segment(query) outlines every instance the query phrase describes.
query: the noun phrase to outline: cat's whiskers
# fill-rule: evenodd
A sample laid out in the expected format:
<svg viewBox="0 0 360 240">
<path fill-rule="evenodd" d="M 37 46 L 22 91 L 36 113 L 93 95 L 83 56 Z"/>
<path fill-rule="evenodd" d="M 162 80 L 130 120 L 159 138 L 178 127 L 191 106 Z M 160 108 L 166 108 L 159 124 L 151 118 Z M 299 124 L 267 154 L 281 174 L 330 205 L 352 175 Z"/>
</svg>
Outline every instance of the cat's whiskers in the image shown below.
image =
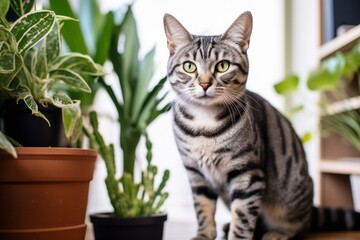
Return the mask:
<svg viewBox="0 0 360 240">
<path fill-rule="evenodd" d="M 237 107 L 241 107 L 245 114 L 246 118 L 247 118 L 250 125 L 251 129 L 253 129 L 253 124 L 250 116 L 251 116 L 248 109 L 246 108 L 249 106 L 246 101 L 241 97 L 244 95 L 240 95 L 239 97 L 239 92 L 235 90 L 231 89 L 228 89 L 225 93 L 224 91 L 224 96 L 227 96 L 229 100 L 228 104 L 233 105 L 236 110 L 237 112 L 238 110 L 238 114 L 241 115 L 240 109 Z M 253 131 L 251 131 L 252 135 L 254 135 Z"/>
</svg>

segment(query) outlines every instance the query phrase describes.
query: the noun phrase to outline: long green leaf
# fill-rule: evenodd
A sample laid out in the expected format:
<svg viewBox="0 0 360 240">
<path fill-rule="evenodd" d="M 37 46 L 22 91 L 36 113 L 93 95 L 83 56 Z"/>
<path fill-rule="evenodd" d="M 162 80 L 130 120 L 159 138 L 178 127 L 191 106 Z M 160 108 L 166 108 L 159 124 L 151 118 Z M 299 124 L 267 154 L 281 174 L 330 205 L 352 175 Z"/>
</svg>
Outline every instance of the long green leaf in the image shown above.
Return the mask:
<svg viewBox="0 0 360 240">
<path fill-rule="evenodd" d="M 114 16 L 113 12 L 110 12 L 106 14 L 104 22 L 100 29 L 99 28 L 98 34 L 96 37 L 96 52 L 94 57 L 93 57 L 95 62 L 99 64 L 103 65 L 105 62 L 109 57 L 109 52 L 111 39 L 111 35 L 114 27 Z"/>
<path fill-rule="evenodd" d="M 100 26 L 102 25 L 103 19 L 101 12 L 96 0 L 82 0 L 80 1 L 79 10 L 79 16 L 80 24 L 84 38 L 88 51 L 91 56 L 95 56 L 96 50 L 96 33 L 100 31 Z"/>
<path fill-rule="evenodd" d="M 81 91 L 90 93 L 91 89 L 84 79 L 77 73 L 71 70 L 65 69 L 57 69 L 49 71 L 49 75 L 50 79 L 53 79 L 55 82 L 60 81 L 64 82 L 68 87 L 79 90 Z"/>
<path fill-rule="evenodd" d="M 36 44 L 48 34 L 51 30 L 55 22 L 55 13 L 51 11 L 44 10 L 42 11 L 31 12 L 25 15 L 20 18 L 12 25 L 10 30 L 14 35 L 18 43 L 18 49 L 19 53 L 23 53 L 30 48 Z"/>
<path fill-rule="evenodd" d="M 2 14 L 4 17 L 8 11 L 10 5 L 10 1 L 8 0 L 4 0 L 0 1 L 0 15 Z"/>
<path fill-rule="evenodd" d="M 159 93 L 163 87 L 165 82 L 167 79 L 167 77 L 163 77 L 165 78 L 162 78 L 149 94 L 148 94 L 142 109 L 140 115 L 137 120 L 137 126 L 142 127 L 148 122 L 152 115 L 152 113 L 156 110 L 155 108 L 157 104 L 158 106 L 157 97 Z"/>
<path fill-rule="evenodd" d="M 123 34 L 125 39 L 124 41 L 123 52 L 120 56 L 120 62 L 113 61 L 119 58 L 117 50 L 118 46 L 118 42 L 113 40 L 118 40 L 119 36 L 115 36 L 115 39 L 112 40 L 112 48 L 110 51 L 110 56 L 117 55 L 111 59 L 115 70 L 119 77 L 121 87 L 123 96 L 124 108 L 125 115 L 129 118 L 131 118 L 132 102 L 133 99 L 134 89 L 137 82 L 138 67 L 139 63 L 138 64 L 139 41 L 137 33 L 136 24 L 134 17 L 132 13 L 131 7 L 129 7 L 126 13 L 123 21 L 121 27 L 121 34 Z M 115 53 L 111 52 L 114 48 Z M 120 64 L 122 65 L 116 65 L 116 63 Z M 114 30 L 113 33 L 117 33 Z"/>
<path fill-rule="evenodd" d="M 11 6 L 17 15 L 20 17 L 24 15 L 29 12 L 32 8 L 34 4 L 35 0 L 11 0 Z"/>
<path fill-rule="evenodd" d="M 153 75 L 154 69 L 154 62 L 155 48 L 154 48 L 146 54 L 142 63 L 141 69 L 135 91 L 134 96 L 133 108 L 132 115 L 132 122 L 135 122 L 136 118 L 140 117 L 139 116 L 140 111 L 142 108 L 148 92 L 147 93 L 150 81 Z"/>
<path fill-rule="evenodd" d="M 63 26 L 61 31 L 65 41 L 67 45 L 72 52 L 79 52 L 84 54 L 88 54 L 87 46 L 86 46 L 84 38 L 82 34 L 82 33 L 79 22 L 68 22 Z M 76 15 L 74 13 L 68 0 L 49 0 L 51 9 L 55 11 L 57 15 L 62 15 L 77 19 Z"/>
</svg>

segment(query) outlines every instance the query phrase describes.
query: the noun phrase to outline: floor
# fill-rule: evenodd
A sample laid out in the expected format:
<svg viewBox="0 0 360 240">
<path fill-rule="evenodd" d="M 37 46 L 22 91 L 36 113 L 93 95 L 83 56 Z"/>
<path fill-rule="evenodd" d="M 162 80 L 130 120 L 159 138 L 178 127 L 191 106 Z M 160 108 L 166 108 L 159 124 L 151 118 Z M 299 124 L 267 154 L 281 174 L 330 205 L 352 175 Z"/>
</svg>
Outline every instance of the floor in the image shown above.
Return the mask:
<svg viewBox="0 0 360 240">
<path fill-rule="evenodd" d="M 188 240 L 193 237 L 196 230 L 196 225 L 194 224 L 182 222 L 169 222 L 169 221 L 165 223 L 164 236 L 163 240 Z M 304 240 L 360 240 L 360 232 L 342 232 L 340 233 L 329 233 L 313 234 Z M 92 232 L 91 224 L 88 224 L 88 229 L 85 240 L 94 240 Z M 223 235 L 219 234 L 220 235 L 216 240 L 221 240 Z M 218 232 L 221 233 L 221 229 L 220 228 Z"/>
</svg>

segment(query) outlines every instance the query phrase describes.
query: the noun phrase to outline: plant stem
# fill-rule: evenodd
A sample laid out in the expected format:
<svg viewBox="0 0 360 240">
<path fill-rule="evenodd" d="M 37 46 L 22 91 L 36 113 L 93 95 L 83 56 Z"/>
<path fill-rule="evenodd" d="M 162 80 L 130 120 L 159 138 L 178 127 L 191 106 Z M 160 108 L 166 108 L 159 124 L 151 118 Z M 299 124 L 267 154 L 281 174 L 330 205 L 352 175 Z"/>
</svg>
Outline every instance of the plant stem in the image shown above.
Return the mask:
<svg viewBox="0 0 360 240">
<path fill-rule="evenodd" d="M 136 149 L 141 137 L 141 132 L 136 128 L 130 126 L 130 124 L 122 124 L 124 125 L 119 125 L 121 126 L 120 137 L 120 142 L 121 148 L 123 152 L 124 172 L 129 174 L 134 177 L 134 166 L 136 158 Z"/>
</svg>

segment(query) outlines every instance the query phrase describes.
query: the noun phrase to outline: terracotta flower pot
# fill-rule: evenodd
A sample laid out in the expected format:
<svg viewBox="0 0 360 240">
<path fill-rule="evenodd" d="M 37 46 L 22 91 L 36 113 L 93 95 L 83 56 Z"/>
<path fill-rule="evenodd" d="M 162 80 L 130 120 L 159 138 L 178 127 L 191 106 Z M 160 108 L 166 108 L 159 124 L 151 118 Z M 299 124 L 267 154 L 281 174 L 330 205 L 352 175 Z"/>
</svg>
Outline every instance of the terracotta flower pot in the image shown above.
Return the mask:
<svg viewBox="0 0 360 240">
<path fill-rule="evenodd" d="M 69 148 L 27 148 L 17 148 L 18 159 L 13 158 L 4 152 L 0 152 L 0 211 L 1 215 L 0 222 L 0 239 L 13 240 L 84 240 L 86 228 L 85 220 L 89 183 L 93 175 L 94 165 L 97 154 L 92 150 Z"/>
<path fill-rule="evenodd" d="M 167 219 L 167 214 L 159 214 L 150 216 L 132 217 L 118 217 L 110 213 L 90 214 L 90 218 L 93 225 L 94 233 L 96 240 L 118 240 L 122 239 L 127 240 L 140 240 L 144 239 L 153 240 L 163 240 L 163 229 L 164 223 Z"/>
</svg>

